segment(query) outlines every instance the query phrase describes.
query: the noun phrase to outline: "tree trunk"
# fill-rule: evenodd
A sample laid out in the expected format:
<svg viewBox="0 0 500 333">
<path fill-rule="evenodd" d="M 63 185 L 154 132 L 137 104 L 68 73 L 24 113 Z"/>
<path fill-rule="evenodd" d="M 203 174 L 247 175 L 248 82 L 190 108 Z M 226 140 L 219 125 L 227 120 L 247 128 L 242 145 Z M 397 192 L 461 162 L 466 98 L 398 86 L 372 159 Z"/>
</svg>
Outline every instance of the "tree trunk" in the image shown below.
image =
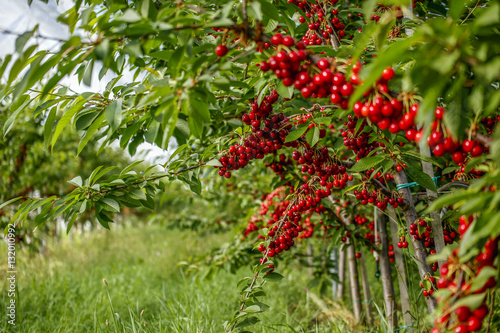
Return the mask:
<svg viewBox="0 0 500 333">
<path fill-rule="evenodd" d="M 395 211 L 392 207 L 388 207 L 389 218 L 389 222 L 392 240 L 392 244 L 394 249 L 394 255 L 397 272 L 400 295 L 401 305 L 405 327 L 412 324 L 411 308 L 409 300 L 406 278 L 405 268 L 401 249 L 397 247 L 398 239 L 398 226 L 397 222 L 398 220 Z M 409 327 L 407 332 L 413 332 L 413 328 Z"/>
<path fill-rule="evenodd" d="M 433 234 L 435 245 L 436 253 L 440 253 L 444 249 L 445 245 L 442 225 L 440 217 L 439 211 L 433 211 L 430 215 L 433 220 L 432 223 Z M 431 162 L 422 161 L 423 172 L 433 179 L 434 175 L 433 166 Z M 431 157 L 430 149 L 425 139 L 421 141 L 425 143 L 422 143 L 420 148 L 421 152 L 424 156 Z M 431 191 L 433 190 L 426 189 L 427 196 L 429 197 L 429 204 L 438 197 L 437 192 Z M 439 268 L 446 261 L 442 260 L 438 262 Z"/>
<path fill-rule="evenodd" d="M 391 272 L 390 265 L 390 260 L 388 252 L 388 240 L 386 224 L 387 224 L 387 217 L 377 209 L 376 216 L 378 220 L 378 229 L 380 237 L 381 248 L 380 261 L 381 276 L 383 289 L 384 299 L 386 310 L 387 320 L 389 327 L 389 331 L 393 331 L 397 324 L 397 317 L 395 299 L 395 295 Z"/>
<path fill-rule="evenodd" d="M 421 240 L 415 240 L 414 237 L 410 237 L 414 252 L 414 257 L 418 264 L 418 269 L 421 280 L 425 279 L 426 275 L 432 276 L 434 273 L 426 261 L 427 255 L 424 245 Z M 400 206 L 406 221 L 407 228 L 410 229 L 410 224 L 416 222 L 418 218 L 414 205 L 410 189 L 408 188 L 403 188 L 399 190 L 400 196 L 405 199 L 406 206 Z M 394 172 L 394 179 L 397 185 L 407 184 L 406 175 L 404 171 Z M 436 300 L 431 296 L 425 298 L 428 309 L 430 313 L 434 311 L 436 307 Z"/>
<path fill-rule="evenodd" d="M 330 255 L 330 259 L 331 265 L 330 272 L 333 276 L 337 276 L 338 278 L 338 263 L 337 248 L 336 250 L 335 248 L 331 250 Z M 338 288 L 338 284 L 337 280 L 332 278 L 332 290 L 331 288 L 332 296 L 332 300 L 336 298 Z"/>
<path fill-rule="evenodd" d="M 347 255 L 349 274 L 354 315 L 356 323 L 360 322 L 361 314 L 361 300 L 359 284 L 357 264 L 355 254 L 355 245 L 350 238 L 347 238 Z M 348 216 L 350 217 L 345 218 L 343 217 L 345 223 L 348 225 L 352 223 L 352 217 Z"/>
<path fill-rule="evenodd" d="M 369 279 L 367 270 L 366 265 L 364 251 L 360 250 L 361 256 L 359 260 L 360 262 L 360 266 L 362 285 L 363 290 L 364 300 L 366 315 L 367 324 L 371 324 L 373 320 L 373 316 L 372 299 L 369 283 Z"/>
<path fill-rule="evenodd" d="M 312 278 L 313 276 L 314 254 L 314 250 L 311 244 L 309 242 L 307 245 L 307 254 L 308 272 L 310 277 Z"/>
<path fill-rule="evenodd" d="M 345 263 L 346 251 L 343 246 L 339 247 L 338 269 L 339 285 L 337 291 L 337 300 L 341 302 L 343 301 L 343 298 L 346 280 L 345 277 Z"/>
</svg>

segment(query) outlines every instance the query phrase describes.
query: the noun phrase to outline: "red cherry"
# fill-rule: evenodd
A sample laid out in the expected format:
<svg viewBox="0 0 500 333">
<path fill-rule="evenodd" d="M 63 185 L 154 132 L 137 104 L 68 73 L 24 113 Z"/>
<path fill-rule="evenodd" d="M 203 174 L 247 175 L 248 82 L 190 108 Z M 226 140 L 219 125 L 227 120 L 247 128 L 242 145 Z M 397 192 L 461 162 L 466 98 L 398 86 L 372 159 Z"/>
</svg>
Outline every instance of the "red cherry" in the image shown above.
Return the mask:
<svg viewBox="0 0 500 333">
<path fill-rule="evenodd" d="M 387 103 L 384 103 L 381 109 L 381 112 L 384 116 L 389 117 L 393 115 L 394 111 L 393 107 L 392 106 L 389 102 L 385 102 Z"/>
<path fill-rule="evenodd" d="M 473 157 L 477 157 L 482 155 L 483 153 L 483 149 L 481 145 L 475 145 L 471 151 L 471 156 Z"/>
<path fill-rule="evenodd" d="M 458 230 L 460 235 L 463 236 L 468 229 L 469 225 L 465 224 L 460 224 Z"/>
<path fill-rule="evenodd" d="M 479 319 L 479 320 L 483 320 L 485 318 L 489 311 L 487 306 L 485 305 L 487 304 L 482 304 L 481 306 L 472 312 L 473 316 Z"/>
<path fill-rule="evenodd" d="M 429 138 L 429 144 L 433 146 L 442 142 L 443 138 L 443 133 L 441 132 L 434 132 L 436 131 L 432 132 Z"/>
<path fill-rule="evenodd" d="M 279 33 L 275 34 L 275 35 L 271 37 L 271 41 L 273 45 L 278 45 L 282 44 L 283 38 L 283 36 Z"/>
<path fill-rule="evenodd" d="M 216 53 L 218 57 L 222 57 L 227 54 L 228 50 L 227 46 L 223 45 L 217 45 L 215 49 L 215 53 Z"/>
<path fill-rule="evenodd" d="M 481 330 L 482 326 L 482 321 L 478 318 L 474 316 L 470 316 L 468 320 L 468 328 L 470 332 L 473 332 Z"/>
<path fill-rule="evenodd" d="M 437 282 L 437 284 L 436 284 L 439 289 L 443 289 L 447 287 L 449 283 L 447 279 L 443 277 L 440 277 Z"/>
<path fill-rule="evenodd" d="M 475 145 L 475 142 L 471 140 L 465 140 L 462 145 L 462 148 L 466 153 L 471 152 Z"/>
<path fill-rule="evenodd" d="M 414 104 L 410 106 L 410 113 L 415 117 L 417 115 L 419 106 L 418 104 Z"/>
<path fill-rule="evenodd" d="M 452 154 L 452 159 L 455 163 L 459 164 L 464 162 L 464 154 L 462 152 L 458 151 Z"/>
<path fill-rule="evenodd" d="M 259 67 L 261 71 L 265 72 L 269 70 L 270 70 L 270 66 L 268 62 L 264 61 L 262 61 L 259 66 Z"/>
<path fill-rule="evenodd" d="M 359 61 L 355 63 L 352 67 L 352 68 L 353 73 L 357 73 L 355 74 L 359 73 L 360 69 L 361 71 L 362 65 Z"/>
<path fill-rule="evenodd" d="M 330 64 L 328 60 L 324 58 L 321 58 L 318 62 L 317 64 L 318 68 L 323 69 L 321 70 L 326 69 L 330 67 Z"/>
<path fill-rule="evenodd" d="M 447 152 L 451 153 L 455 152 L 458 146 L 458 144 L 451 138 L 445 138 L 443 141 L 443 143 L 444 147 Z"/>
<path fill-rule="evenodd" d="M 445 154 L 445 150 L 443 145 L 441 144 L 437 144 L 433 149 L 433 154 L 438 157 L 443 156 Z"/>
<path fill-rule="evenodd" d="M 330 95 L 330 99 L 333 104 L 337 104 L 341 102 L 342 98 L 340 94 L 337 93 L 333 93 Z"/>
<path fill-rule="evenodd" d="M 286 36 L 282 38 L 282 41 L 283 45 L 288 46 L 293 46 L 295 43 L 294 39 L 292 39 L 294 38 L 290 36 Z"/>
<path fill-rule="evenodd" d="M 397 122 L 392 122 L 389 127 L 389 131 L 394 134 L 398 132 L 400 130 L 399 126 Z"/>
<path fill-rule="evenodd" d="M 407 140 L 412 141 L 414 141 L 417 133 L 417 130 L 413 129 L 408 129 L 406 132 L 406 136 Z"/>
<path fill-rule="evenodd" d="M 419 143 L 422 137 L 423 134 L 421 129 L 420 131 L 417 131 L 416 135 L 415 133 L 415 142 L 418 143 Z"/>
<path fill-rule="evenodd" d="M 442 107 L 437 107 L 435 111 L 435 118 L 439 120 L 443 119 L 444 112 L 444 108 Z"/>
<path fill-rule="evenodd" d="M 469 333 L 468 326 L 468 325 L 463 324 L 461 325 L 457 325 L 455 328 L 455 333 Z"/>
<path fill-rule="evenodd" d="M 343 96 L 348 97 L 353 93 L 353 87 L 351 83 L 346 83 L 341 86 L 340 91 Z"/>
<path fill-rule="evenodd" d="M 389 68 L 384 69 L 382 74 L 382 78 L 388 81 L 394 77 L 395 73 L 393 68 L 391 67 L 387 67 Z"/>
<path fill-rule="evenodd" d="M 455 309 L 455 313 L 459 322 L 466 322 L 468 317 L 469 319 L 470 311 L 469 307 L 465 306 L 461 306 Z"/>
<path fill-rule="evenodd" d="M 360 78 L 359 78 L 358 74 L 354 73 L 355 74 L 352 74 L 350 79 L 351 83 L 355 85 L 359 85 L 361 82 Z"/>
<path fill-rule="evenodd" d="M 403 109 L 403 104 L 395 98 L 391 100 L 390 103 L 394 110 L 394 117 L 398 118 Z"/>
<path fill-rule="evenodd" d="M 390 122 L 390 118 L 384 118 L 378 122 L 377 125 L 381 130 L 387 130 L 389 128 Z"/>
<path fill-rule="evenodd" d="M 364 104 L 361 109 L 360 114 L 361 112 L 361 116 L 366 117 L 368 117 L 369 113 L 369 106 L 365 104 Z"/>
<path fill-rule="evenodd" d="M 301 89 L 301 93 L 304 98 L 309 98 L 312 94 L 313 93 L 312 89 L 306 86 Z"/>
<path fill-rule="evenodd" d="M 359 258 L 361 257 L 361 253 L 357 253 L 355 254 L 356 258 L 360 259 Z"/>
</svg>

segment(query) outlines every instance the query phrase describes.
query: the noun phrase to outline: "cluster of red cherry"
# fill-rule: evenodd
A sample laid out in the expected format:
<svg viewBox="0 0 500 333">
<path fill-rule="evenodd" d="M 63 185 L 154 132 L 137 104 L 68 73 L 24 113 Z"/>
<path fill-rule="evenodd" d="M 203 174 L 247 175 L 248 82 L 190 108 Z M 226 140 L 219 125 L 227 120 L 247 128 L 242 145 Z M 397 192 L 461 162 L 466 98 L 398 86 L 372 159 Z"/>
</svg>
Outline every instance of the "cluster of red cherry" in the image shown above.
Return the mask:
<svg viewBox="0 0 500 333">
<path fill-rule="evenodd" d="M 242 144 L 236 144 L 230 147 L 228 150 L 219 160 L 222 165 L 219 169 L 219 175 L 227 178 L 231 177 L 231 170 L 237 170 L 247 165 L 250 160 L 255 159 L 262 159 L 265 155 L 273 153 L 279 150 L 285 145 L 284 141 L 292 126 L 288 124 L 289 120 L 281 113 L 270 115 L 273 109 L 272 104 L 276 102 L 278 98 L 278 94 L 274 91 L 266 97 L 259 107 L 256 103 L 252 103 L 252 111 L 248 114 L 244 114 L 242 118 L 245 123 L 252 126 L 252 134 L 245 139 Z"/>
<path fill-rule="evenodd" d="M 288 0 L 288 3 L 292 3 L 298 6 L 306 15 L 307 19 L 301 15 L 299 18 L 299 23 L 306 23 L 308 20 L 308 30 L 302 39 L 307 45 L 320 45 L 324 43 L 323 39 L 328 40 L 332 33 L 341 38 L 345 36 L 345 24 L 340 21 L 339 12 L 337 9 L 333 8 L 329 14 L 326 10 L 327 6 L 334 6 L 339 0 L 333 0 L 325 1 L 321 4 L 314 4 L 304 0 Z"/>
<path fill-rule="evenodd" d="M 374 132 L 370 131 L 364 131 L 365 127 L 368 125 L 365 120 L 357 131 L 356 126 L 358 119 L 356 116 L 348 115 L 347 122 L 344 123 L 347 129 L 345 130 L 341 130 L 341 134 L 343 138 L 343 143 L 346 148 L 352 150 L 356 154 L 357 160 L 361 159 L 367 156 L 373 150 L 380 146 L 379 142 L 376 141 L 372 143 L 369 142 L 370 136 Z"/>
<path fill-rule="evenodd" d="M 408 248 L 408 244 L 409 245 L 407 241 L 406 242 L 406 237 L 404 236 L 400 237 L 399 236 L 399 240 L 397 244 L 398 248 Z"/>
<path fill-rule="evenodd" d="M 386 197 L 379 193 L 378 191 L 374 190 L 370 193 L 367 189 L 363 189 L 360 191 L 354 189 L 353 193 L 358 201 L 359 200 L 362 205 L 373 204 L 377 206 L 380 210 L 385 210 L 389 204 L 395 208 L 396 208 L 405 201 L 403 198 L 397 198 L 397 199 Z"/>
<path fill-rule="evenodd" d="M 436 254 L 435 247 L 435 243 L 434 239 L 432 235 L 433 230 L 426 220 L 422 219 L 418 219 L 417 223 L 411 223 L 409 233 L 417 241 L 422 241 L 425 247 L 428 254 Z M 432 266 L 433 271 L 437 271 L 438 266 L 436 262 Z"/>
<path fill-rule="evenodd" d="M 352 176 L 348 176 L 346 167 L 335 162 L 333 158 L 329 155 L 329 151 L 325 146 L 320 148 L 306 148 L 303 153 L 297 150 L 293 151 L 292 155 L 292 159 L 297 161 L 301 165 L 301 171 L 310 175 L 316 175 L 322 179 L 318 180 L 320 185 L 327 189 L 318 190 L 325 195 L 325 197 L 331 194 L 331 189 L 334 187 L 341 189 L 345 187 L 348 181 L 353 179 Z"/>
<path fill-rule="evenodd" d="M 284 174 L 286 170 L 287 166 L 290 166 L 294 164 L 292 160 L 284 154 L 280 154 L 274 159 L 270 162 L 265 162 L 265 166 L 271 168 L 276 174 L 276 175 L 280 176 L 282 180 L 286 179 Z"/>
<path fill-rule="evenodd" d="M 436 285 L 436 281 L 435 277 L 431 276 L 426 276 L 420 285 L 423 290 L 422 294 L 423 294 L 424 297 L 427 297 L 432 296 L 436 289 L 435 286 Z"/>
<path fill-rule="evenodd" d="M 486 292 L 497 285 L 495 277 L 491 276 L 484 283 L 480 284 L 476 282 L 478 277 L 483 269 L 487 267 L 494 267 L 494 260 L 498 253 L 498 244 L 499 238 L 490 238 L 486 243 L 482 252 L 473 259 L 465 263 L 461 262 L 458 253 L 458 249 L 455 249 L 447 262 L 442 265 L 440 269 L 440 276 L 436 284 L 438 289 L 448 289 L 450 292 L 446 299 L 438 299 L 438 301 L 444 305 L 444 315 L 436 319 L 431 333 L 439 333 L 452 330 L 457 333 L 463 333 L 476 332 L 482 329 L 483 321 L 489 312 L 486 303 Z M 479 295 L 484 293 L 483 301 L 479 304 L 469 305 L 462 305 L 451 311 L 456 299 L 460 299 L 472 295 Z"/>
<path fill-rule="evenodd" d="M 388 181 L 394 181 L 394 177 L 389 173 L 386 173 L 384 176 L 381 171 L 379 171 L 372 177 L 379 181 L 383 183 L 384 181 L 384 179 Z M 363 181 L 364 181 L 371 177 L 373 172 L 375 172 L 375 167 L 371 168 L 366 171 L 366 177 L 363 177 Z M 396 199 L 390 200 L 392 198 L 389 198 L 389 203 L 393 204 L 393 202 L 396 203 Z"/>
</svg>

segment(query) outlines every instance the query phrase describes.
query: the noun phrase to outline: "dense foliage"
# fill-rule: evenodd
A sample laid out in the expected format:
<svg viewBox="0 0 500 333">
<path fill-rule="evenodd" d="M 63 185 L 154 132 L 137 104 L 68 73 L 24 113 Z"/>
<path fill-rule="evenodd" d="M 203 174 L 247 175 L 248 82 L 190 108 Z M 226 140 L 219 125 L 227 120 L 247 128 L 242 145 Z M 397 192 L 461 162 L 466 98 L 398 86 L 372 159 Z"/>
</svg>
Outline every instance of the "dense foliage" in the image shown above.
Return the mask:
<svg viewBox="0 0 500 333">
<path fill-rule="evenodd" d="M 75 187 L 64 195 L 49 196 L 51 190 L 41 186 L 42 199 L 16 195 L 20 190 L 8 189 L 13 199 L 3 203 L 15 211 L 10 221 L 21 224 L 38 208 L 35 224 L 63 215 L 70 229 L 78 215 L 92 213 L 105 228 L 124 207 L 155 207 L 155 200 L 172 188 L 168 183 L 181 180 L 195 194 L 203 195 L 220 213 L 221 220 L 203 222 L 206 229 L 218 229 L 222 219 L 242 232 L 236 241 L 214 252 L 208 260 L 213 266 L 255 264 L 253 275 L 240 281 L 240 308 L 223 324 L 226 331 L 240 330 L 259 321 L 256 314 L 266 310 L 264 284 L 284 278 L 276 270 L 279 262 L 302 251 L 293 249 L 315 237 L 326 247 L 321 248 L 339 254 L 338 278 L 343 286 L 348 284 L 343 261 L 347 256 L 353 313 L 357 325 L 362 325 L 362 301 L 358 275 L 359 268 L 366 301 L 370 292 L 362 248 L 373 252 L 380 267 L 385 303 L 385 326 L 390 329 L 434 326 L 432 332 L 474 332 L 490 328 L 498 276 L 500 132 L 498 128 L 500 63 L 499 47 L 500 5 L 495 1 L 407 1 L 309 1 L 305 0 L 171 1 L 80 0 L 58 19 L 67 25 L 72 36 L 56 51 L 40 50 L 31 41 L 37 29 L 18 36 L 15 55 L 4 57 L 0 66 L 4 146 L 26 134 L 24 122 L 34 123 L 38 146 L 23 145 L 49 161 L 55 161 L 67 135 L 79 135 L 76 154 L 81 157 L 91 144 L 102 150 L 114 143 L 135 156 L 139 144 L 146 141 L 166 150 L 175 139 L 177 147 L 166 164 L 135 173 L 136 162 L 112 174 L 113 167 L 98 167 L 69 181 Z M 108 71 L 116 74 L 103 91 L 76 94 L 61 85 L 64 78 L 73 75 L 88 86 L 96 70 L 101 80 Z M 413 274 L 405 271 L 405 262 L 413 266 L 422 288 L 418 298 L 410 300 L 403 292 Z M 425 302 L 433 322 L 415 322 L 408 314 L 411 302 Z M 124 72 L 134 71 L 134 82 L 119 83 Z M 2 179 L 25 167 L 17 161 L 18 169 L 8 170 Z M 395 309 L 400 303 L 404 319 L 398 320 Z M 26 177 L 20 187 L 29 186 L 33 179 Z M 399 283 L 400 298 L 395 296 L 395 282 Z M 368 304 L 365 321 L 372 320 Z M 34 158 L 35 169 L 43 161 Z"/>
</svg>

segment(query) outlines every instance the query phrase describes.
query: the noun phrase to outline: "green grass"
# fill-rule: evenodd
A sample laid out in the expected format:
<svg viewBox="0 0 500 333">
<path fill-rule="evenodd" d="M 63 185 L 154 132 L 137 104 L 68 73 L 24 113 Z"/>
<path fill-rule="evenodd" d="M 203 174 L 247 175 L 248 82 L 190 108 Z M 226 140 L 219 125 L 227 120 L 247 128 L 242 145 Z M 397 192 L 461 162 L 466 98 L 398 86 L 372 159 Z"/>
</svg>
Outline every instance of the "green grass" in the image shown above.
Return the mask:
<svg viewBox="0 0 500 333">
<path fill-rule="evenodd" d="M 239 279 L 252 273 L 248 267 L 233 275 L 221 269 L 212 279 L 200 279 L 193 276 L 185 276 L 177 264 L 195 254 L 201 254 L 229 239 L 227 234 L 202 235 L 189 231 L 168 230 L 158 226 L 95 231 L 91 237 L 77 239 L 72 242 L 66 240 L 56 245 L 49 246 L 43 258 L 20 249 L 17 254 L 18 287 L 17 324 L 15 328 L 7 323 L 7 317 L 3 315 L 0 324 L 0 331 L 39 332 L 223 332 L 223 322 L 229 319 L 238 307 L 239 294 L 236 284 Z M 307 270 L 303 269 L 285 274 L 285 279 L 276 284 L 268 284 L 265 288 L 268 296 L 261 300 L 272 307 L 258 317 L 263 320 L 251 330 L 258 332 L 348 332 L 343 321 L 334 317 L 337 310 L 341 313 L 344 309 L 332 310 L 317 302 L 317 297 L 304 289 L 307 284 Z M 6 290 L 5 268 L 0 273 L 0 290 Z M 1 293 L 0 300 L 3 309 L 8 300 L 6 291 Z M 1 254 L 7 252 L 3 243 L 0 247 Z M 108 286 L 103 283 L 105 278 Z"/>
</svg>

